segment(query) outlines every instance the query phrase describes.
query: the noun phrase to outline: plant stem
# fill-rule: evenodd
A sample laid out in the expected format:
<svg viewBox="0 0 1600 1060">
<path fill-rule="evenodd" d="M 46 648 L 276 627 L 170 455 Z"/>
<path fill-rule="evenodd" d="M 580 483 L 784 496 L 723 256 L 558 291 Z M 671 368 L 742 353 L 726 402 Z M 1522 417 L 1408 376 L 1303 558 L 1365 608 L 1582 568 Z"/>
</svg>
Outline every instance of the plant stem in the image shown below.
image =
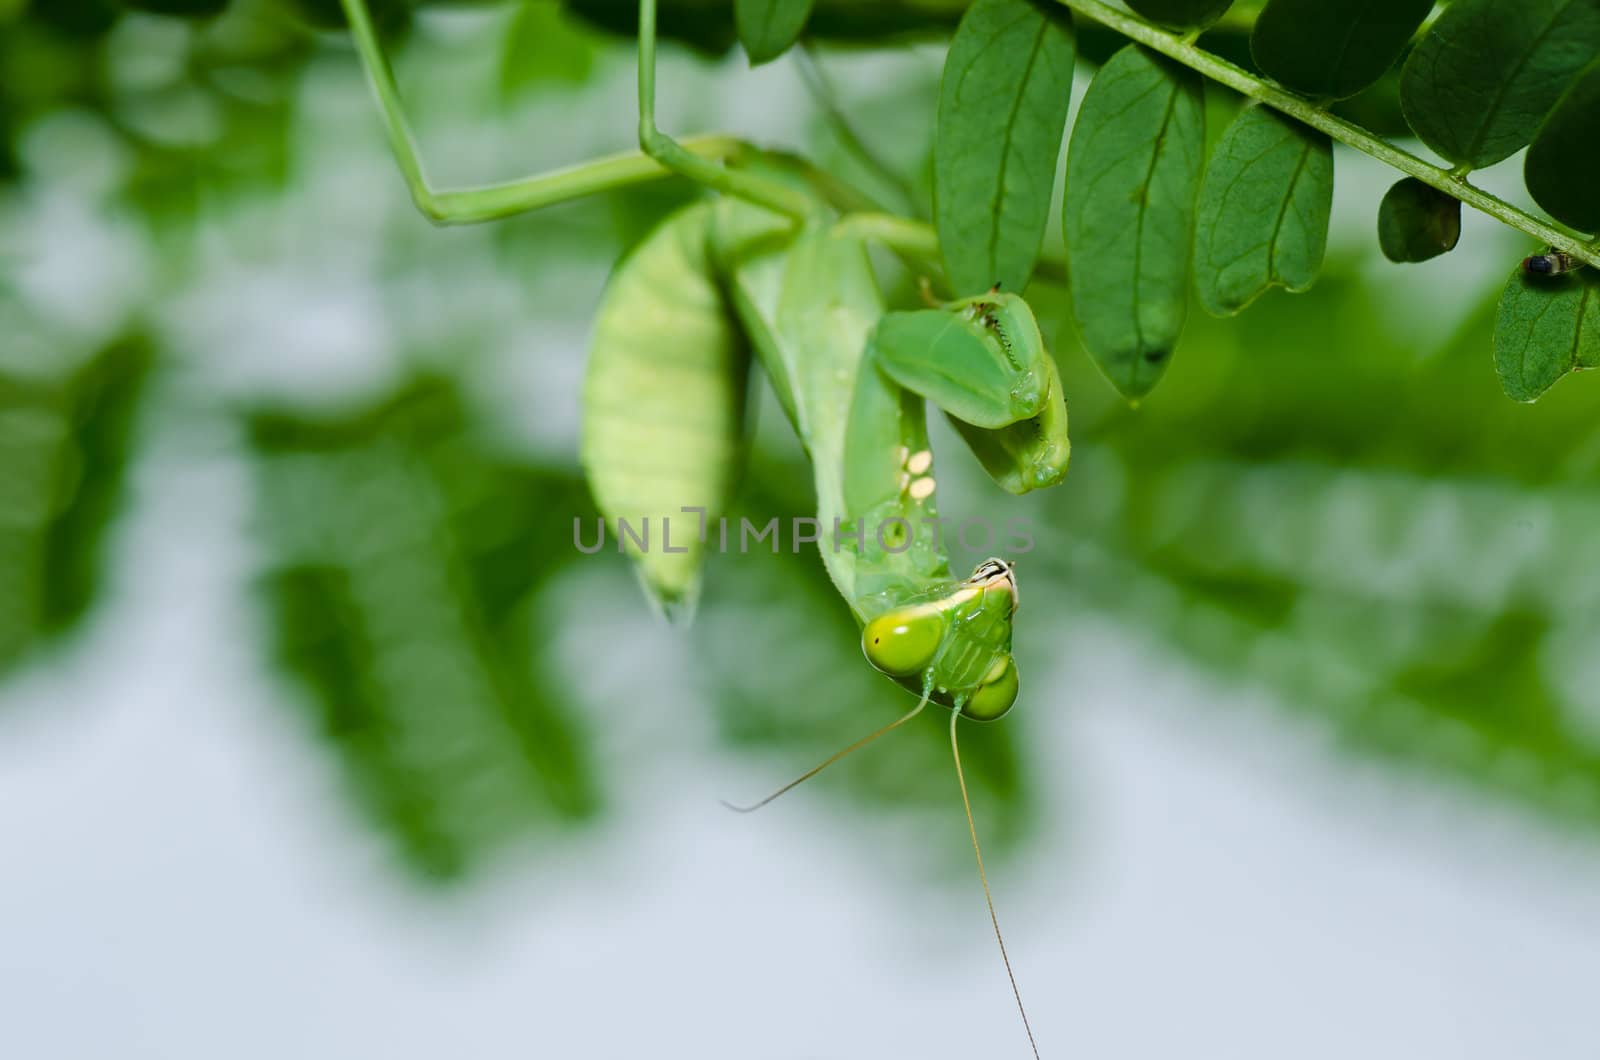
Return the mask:
<svg viewBox="0 0 1600 1060">
<path fill-rule="evenodd" d="M 1053 0 L 1062 5 L 1176 61 L 1206 77 L 1323 132 L 1331 138 L 1383 162 L 1548 245 L 1586 263 L 1600 268 L 1600 246 L 1581 240 L 1466 182 L 1466 170 L 1452 171 L 1433 165 L 1310 102 L 1202 49 L 1179 34 L 1168 33 L 1100 0 Z"/>
</svg>

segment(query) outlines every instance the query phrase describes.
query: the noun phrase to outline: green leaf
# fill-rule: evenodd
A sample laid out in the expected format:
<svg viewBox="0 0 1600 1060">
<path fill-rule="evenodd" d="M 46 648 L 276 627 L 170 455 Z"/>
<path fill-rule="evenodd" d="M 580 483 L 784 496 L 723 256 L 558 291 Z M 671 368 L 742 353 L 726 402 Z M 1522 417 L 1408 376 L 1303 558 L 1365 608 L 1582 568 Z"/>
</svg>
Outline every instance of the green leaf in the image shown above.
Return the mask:
<svg viewBox="0 0 1600 1060">
<path fill-rule="evenodd" d="M 1479 168 L 1499 162 L 1526 146 L 1575 75 L 1600 52 L 1600 1 L 1583 0 L 1455 0 L 1417 46 L 1404 66 L 1401 86 L 1402 104 L 1412 128 L 1429 147 L 1454 163 Z"/>
<path fill-rule="evenodd" d="M 506 32 L 501 61 L 500 86 L 502 99 L 511 100 L 532 86 L 549 82 L 579 84 L 587 79 L 593 66 L 595 50 L 590 35 L 572 23 L 555 0 L 530 0 L 519 8 Z"/>
<path fill-rule="evenodd" d="M 941 87 L 935 150 L 935 222 L 950 280 L 957 295 L 974 295 L 998 283 L 1006 290 L 1021 292 L 1033 270 L 1046 224 L 1070 96 L 1076 46 L 1064 7 L 1021 0 L 976 0 L 960 23 L 947 56 Z"/>
<path fill-rule="evenodd" d="M 0 517 L 0 673 L 54 636 L 72 631 L 94 604 L 102 588 L 107 536 L 122 504 L 139 406 L 155 355 L 144 337 L 120 338 L 82 365 L 71 368 L 55 347 L 34 341 L 17 342 L 0 365 Z M 21 318 L 6 312 L 7 321 L 15 328 Z M 0 314 L 14 307 L 0 301 Z"/>
<path fill-rule="evenodd" d="M 1600 232 L 1600 185 L 1595 178 L 1600 169 L 1600 60 L 1590 66 L 1573 84 L 1557 104 L 1540 129 L 1525 160 L 1525 181 L 1536 202 L 1556 219 L 1576 229 L 1592 233 Z"/>
<path fill-rule="evenodd" d="M 1569 372 L 1600 366 L 1600 273 L 1588 268 L 1556 277 L 1539 277 L 1528 274 L 1519 266 L 1507 285 L 1499 303 L 1494 338 L 1496 371 L 1505 394 L 1516 401 L 1533 402 Z"/>
<path fill-rule="evenodd" d="M 1222 15 L 1232 4 L 1234 0 L 1126 0 L 1128 7 L 1145 18 L 1164 26 L 1176 29 L 1185 29 L 1209 25 Z"/>
<path fill-rule="evenodd" d="M 1459 240 L 1461 228 L 1461 203 L 1457 199 L 1414 178 L 1408 176 L 1395 184 L 1385 196 L 1379 209 L 1378 226 L 1380 245 L 1387 259 L 1400 263 L 1424 262 L 1454 249 Z"/>
<path fill-rule="evenodd" d="M 759 65 L 778 58 L 793 45 L 804 28 L 813 8 L 814 0 L 735 0 L 735 19 L 738 35 L 752 65 Z"/>
<path fill-rule="evenodd" d="M 1202 79 L 1196 74 L 1137 45 L 1129 45 L 1102 67 L 1083 100 L 1070 141 L 1063 215 L 1073 309 L 1084 345 L 1119 391 L 1131 399 L 1147 394 L 1163 374 L 1185 320 L 1196 200 L 1204 163 L 1205 132 Z"/>
<path fill-rule="evenodd" d="M 1267 74 L 1291 90 L 1316 99 L 1343 99 L 1354 95 L 1376 82 L 1399 57 L 1406 45 L 1433 7 L 1433 0 L 1270 0 L 1254 25 L 1250 48 L 1257 65 Z"/>
<path fill-rule="evenodd" d="M 1331 209 L 1334 166 L 1329 138 L 1264 106 L 1253 106 L 1242 112 L 1223 134 L 1208 165 L 1200 193 L 1196 230 L 1195 279 L 1202 306 L 1217 317 L 1236 314 L 1275 284 L 1297 293 L 1312 287 L 1323 261 Z"/>
</svg>

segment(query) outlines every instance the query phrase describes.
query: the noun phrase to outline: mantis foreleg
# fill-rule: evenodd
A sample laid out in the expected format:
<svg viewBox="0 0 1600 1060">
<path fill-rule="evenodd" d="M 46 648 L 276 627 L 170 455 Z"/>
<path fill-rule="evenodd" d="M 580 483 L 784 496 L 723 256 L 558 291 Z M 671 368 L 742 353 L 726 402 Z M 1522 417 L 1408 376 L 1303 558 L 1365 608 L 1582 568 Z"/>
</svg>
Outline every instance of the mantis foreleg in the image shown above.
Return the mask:
<svg viewBox="0 0 1600 1060">
<path fill-rule="evenodd" d="M 875 328 L 865 356 L 868 365 L 919 400 L 927 399 L 946 412 L 992 478 L 1010 493 L 1021 493 L 1059 483 L 1065 473 L 1070 453 L 1066 411 L 1058 372 L 1027 304 L 1015 296 L 994 293 L 939 308 L 886 314 Z M 870 462 L 873 449 L 882 449 L 883 441 L 862 430 L 851 438 L 851 464 Z M 906 465 L 906 488 L 933 491 L 934 481 L 928 468 Z"/>
</svg>

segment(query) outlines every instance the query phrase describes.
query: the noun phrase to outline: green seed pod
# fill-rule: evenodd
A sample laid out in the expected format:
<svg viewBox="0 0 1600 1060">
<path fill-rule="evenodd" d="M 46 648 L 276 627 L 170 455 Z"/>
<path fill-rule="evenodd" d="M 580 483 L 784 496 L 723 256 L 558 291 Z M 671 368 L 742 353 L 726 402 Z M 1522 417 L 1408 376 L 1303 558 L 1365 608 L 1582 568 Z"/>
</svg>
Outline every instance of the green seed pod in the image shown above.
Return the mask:
<svg viewBox="0 0 1600 1060">
<path fill-rule="evenodd" d="M 692 612 L 705 550 L 705 528 L 719 517 L 733 488 L 740 463 L 749 354 L 744 337 L 729 313 L 707 255 L 710 206 L 698 203 L 669 216 L 619 265 L 608 285 L 597 316 L 584 385 L 581 456 L 596 502 L 621 546 L 631 554 L 646 588 L 671 618 Z"/>
</svg>

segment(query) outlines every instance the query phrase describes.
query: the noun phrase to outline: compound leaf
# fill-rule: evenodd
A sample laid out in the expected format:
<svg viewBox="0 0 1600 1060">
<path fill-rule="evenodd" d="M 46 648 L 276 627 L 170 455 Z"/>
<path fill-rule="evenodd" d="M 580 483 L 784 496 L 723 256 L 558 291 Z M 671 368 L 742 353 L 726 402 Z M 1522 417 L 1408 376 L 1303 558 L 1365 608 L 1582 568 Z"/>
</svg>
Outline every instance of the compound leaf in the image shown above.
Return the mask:
<svg viewBox="0 0 1600 1060">
<path fill-rule="evenodd" d="M 1147 394 L 1163 374 L 1185 320 L 1196 198 L 1204 162 L 1204 113 L 1202 81 L 1198 75 L 1139 46 L 1130 44 L 1103 66 L 1085 96 L 1070 141 L 1063 214 L 1073 310 L 1086 348 L 1118 389 L 1129 398 Z"/>
<path fill-rule="evenodd" d="M 959 24 L 946 60 L 941 87 L 935 150 L 935 222 L 950 280 L 958 295 L 974 295 L 998 283 L 1006 290 L 1021 291 L 1033 270 L 1046 224 L 1068 107 L 1075 56 L 1074 37 L 1064 7 L 1025 0 L 977 0 Z"/>
<path fill-rule="evenodd" d="M 1329 138 L 1266 107 L 1256 106 L 1244 110 L 1224 132 L 1206 171 L 1199 198 L 1196 227 L 1195 280 L 1202 306 L 1217 317 L 1236 314 L 1275 284 L 1297 293 L 1311 288 L 1320 270 L 1326 246 L 1333 187 L 1333 159 Z"/>
</svg>

